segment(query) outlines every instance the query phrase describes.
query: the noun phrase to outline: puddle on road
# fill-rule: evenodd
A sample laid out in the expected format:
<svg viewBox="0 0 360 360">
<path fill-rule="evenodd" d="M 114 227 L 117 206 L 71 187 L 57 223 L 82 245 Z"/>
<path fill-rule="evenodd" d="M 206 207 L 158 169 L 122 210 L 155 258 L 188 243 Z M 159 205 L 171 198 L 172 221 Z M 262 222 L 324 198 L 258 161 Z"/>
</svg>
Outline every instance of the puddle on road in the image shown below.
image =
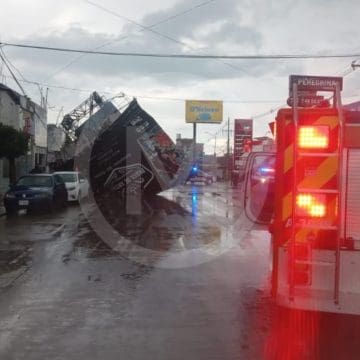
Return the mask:
<svg viewBox="0 0 360 360">
<path fill-rule="evenodd" d="M 88 259 L 106 261 L 124 261 L 128 262 L 128 260 L 122 257 L 120 253 L 114 250 L 95 233 L 84 218 L 79 222 L 79 231 L 72 235 L 76 237 L 72 250 L 62 256 L 62 260 L 65 265 L 72 261 L 76 261 L 80 258 L 85 256 Z M 136 287 L 140 280 L 152 272 L 153 268 L 149 266 L 141 265 L 130 262 L 126 268 L 126 272 L 121 271 L 122 267 L 119 267 L 119 272 L 116 274 L 125 280 L 129 281 L 129 287 Z M 90 275 L 90 273 L 86 279 L 90 282 L 101 283 L 104 279 L 100 274 L 96 275 Z M 130 269 L 134 271 L 129 271 Z"/>
<path fill-rule="evenodd" d="M 32 258 L 31 252 L 31 248 L 24 248 L 20 249 L 19 248 L 15 249 L 4 249 L 0 250 L 0 289 L 6 288 L 10 286 L 14 281 L 26 271 L 31 262 Z"/>
<path fill-rule="evenodd" d="M 112 201 L 102 199 L 102 203 L 96 208 L 94 203 L 85 213 L 88 217 L 82 216 L 78 223 L 71 231 L 68 236 L 75 237 L 73 248 L 69 253 L 64 255 L 62 261 L 66 264 L 72 259 L 83 256 L 90 258 L 112 258 L 116 257 L 130 259 L 138 263 L 153 265 L 167 259 L 173 260 L 175 255 L 181 261 L 195 254 L 196 261 L 215 257 L 234 246 L 239 240 L 233 226 L 238 219 L 236 215 L 235 206 L 227 204 L 228 194 L 221 197 L 222 191 L 213 191 L 219 194 L 215 199 L 211 193 L 187 188 L 185 194 L 180 197 L 179 192 L 167 192 L 151 198 L 143 198 L 136 202 L 134 212 L 134 204 L 126 205 L 119 203 L 115 197 Z"/>
<path fill-rule="evenodd" d="M 63 262 L 68 262 L 73 254 L 78 255 L 85 254 L 89 258 L 115 257 L 120 255 L 115 251 L 96 234 L 92 229 L 85 219 L 81 219 L 78 228 L 69 236 L 74 236 L 75 240 L 73 244 L 73 248 L 71 252 L 67 254 L 63 255 Z"/>
<path fill-rule="evenodd" d="M 53 239 L 53 236 L 59 228 L 63 226 L 61 219 L 48 217 L 38 215 L 27 215 L 8 218 L 1 222 L 0 226 L 0 230 L 2 238 L 12 245 L 19 246 L 28 246 L 39 241 L 48 241 Z"/>
<path fill-rule="evenodd" d="M 122 206 L 114 202 L 102 207 L 101 210 L 106 220 L 119 234 L 134 244 L 146 249 L 154 250 L 165 253 L 182 251 L 192 249 L 197 249 L 207 245 L 221 241 L 222 232 L 220 226 L 214 224 L 214 220 L 210 215 L 199 210 L 199 213 L 193 213 L 198 210 L 193 203 L 194 210 L 192 211 L 180 205 L 180 201 L 173 201 L 161 196 L 156 196 L 151 199 L 144 199 L 138 204 L 139 208 L 136 214 L 129 214 Z M 196 195 L 196 200 L 203 195 L 201 192 L 192 193 L 188 193 L 190 199 Z M 194 204 L 195 199 L 191 200 Z"/>
</svg>

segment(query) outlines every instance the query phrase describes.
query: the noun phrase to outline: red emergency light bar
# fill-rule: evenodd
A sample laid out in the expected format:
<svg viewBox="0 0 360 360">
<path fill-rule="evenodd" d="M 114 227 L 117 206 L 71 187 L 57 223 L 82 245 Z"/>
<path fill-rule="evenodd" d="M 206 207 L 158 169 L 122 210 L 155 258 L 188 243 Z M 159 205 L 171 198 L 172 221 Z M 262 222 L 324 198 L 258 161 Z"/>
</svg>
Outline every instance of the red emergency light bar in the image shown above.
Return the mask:
<svg viewBox="0 0 360 360">
<path fill-rule="evenodd" d="M 327 149 L 329 146 L 329 126 L 299 126 L 298 139 L 298 144 L 299 148 L 304 149 Z"/>
<path fill-rule="evenodd" d="M 298 216 L 307 216 L 320 218 L 321 217 L 325 217 L 327 212 L 326 200 L 326 196 L 322 194 L 315 194 L 317 195 L 303 193 L 297 195 L 296 199 L 297 211 Z"/>
</svg>

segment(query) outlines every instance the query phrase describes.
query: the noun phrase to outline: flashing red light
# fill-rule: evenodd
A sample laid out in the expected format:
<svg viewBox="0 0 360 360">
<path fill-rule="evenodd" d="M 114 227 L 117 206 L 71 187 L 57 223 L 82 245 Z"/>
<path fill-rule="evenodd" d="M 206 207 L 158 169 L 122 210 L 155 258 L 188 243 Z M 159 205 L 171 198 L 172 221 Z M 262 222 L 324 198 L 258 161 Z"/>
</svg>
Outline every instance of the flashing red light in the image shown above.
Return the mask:
<svg viewBox="0 0 360 360">
<path fill-rule="evenodd" d="M 299 148 L 306 149 L 325 149 L 329 147 L 329 126 L 300 126 L 299 129 L 298 140 L 298 144 Z"/>
<path fill-rule="evenodd" d="M 326 196 L 324 195 L 302 194 L 298 194 L 296 198 L 296 203 L 298 210 L 298 215 L 304 215 L 312 217 L 320 218 L 326 216 L 327 209 L 326 204 Z"/>
</svg>

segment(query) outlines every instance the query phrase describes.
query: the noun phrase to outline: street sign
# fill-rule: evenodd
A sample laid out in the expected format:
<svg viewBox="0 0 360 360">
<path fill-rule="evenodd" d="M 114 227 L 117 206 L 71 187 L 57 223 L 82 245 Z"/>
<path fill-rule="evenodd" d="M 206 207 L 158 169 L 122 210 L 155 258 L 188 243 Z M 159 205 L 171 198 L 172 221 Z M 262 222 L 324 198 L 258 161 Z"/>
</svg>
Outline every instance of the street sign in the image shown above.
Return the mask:
<svg viewBox="0 0 360 360">
<path fill-rule="evenodd" d="M 293 88 L 293 84 L 297 84 L 298 90 L 301 91 L 331 91 L 335 92 L 337 87 L 340 92 L 343 87 L 343 77 L 325 77 L 321 76 L 291 75 L 289 78 L 289 91 L 291 92 Z"/>
<path fill-rule="evenodd" d="M 298 97 L 297 106 L 300 107 L 309 107 L 318 106 L 324 103 L 324 96 L 312 96 L 306 95 L 304 96 L 300 96 Z M 290 106 L 293 106 L 294 104 L 294 99 L 293 97 L 289 97 L 287 100 L 287 104 Z"/>
</svg>

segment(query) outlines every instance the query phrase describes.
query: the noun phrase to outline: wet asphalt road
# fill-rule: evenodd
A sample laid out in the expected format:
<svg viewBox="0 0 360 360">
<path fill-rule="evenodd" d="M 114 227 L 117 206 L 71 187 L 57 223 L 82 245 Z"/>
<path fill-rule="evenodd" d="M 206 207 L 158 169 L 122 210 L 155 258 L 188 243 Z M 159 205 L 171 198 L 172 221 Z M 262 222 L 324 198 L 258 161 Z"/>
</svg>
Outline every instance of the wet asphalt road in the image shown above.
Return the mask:
<svg viewBox="0 0 360 360">
<path fill-rule="evenodd" d="M 141 263 L 129 260 L 129 253 L 113 249 L 109 242 L 93 229 L 78 206 L 71 206 L 54 214 L 28 215 L 10 219 L 0 218 L 1 249 L 0 256 L 0 359 L 238 359 L 358 359 L 360 355 L 358 343 L 360 327 L 354 318 L 327 316 L 280 311 L 272 304 L 269 294 L 269 262 L 270 238 L 265 228 L 255 227 L 244 217 L 239 193 L 218 183 L 210 187 L 184 187 L 164 193 L 138 215 L 120 215 L 116 223 L 116 230 L 143 250 Z M 148 250 L 156 251 L 157 256 L 148 256 Z"/>
</svg>

